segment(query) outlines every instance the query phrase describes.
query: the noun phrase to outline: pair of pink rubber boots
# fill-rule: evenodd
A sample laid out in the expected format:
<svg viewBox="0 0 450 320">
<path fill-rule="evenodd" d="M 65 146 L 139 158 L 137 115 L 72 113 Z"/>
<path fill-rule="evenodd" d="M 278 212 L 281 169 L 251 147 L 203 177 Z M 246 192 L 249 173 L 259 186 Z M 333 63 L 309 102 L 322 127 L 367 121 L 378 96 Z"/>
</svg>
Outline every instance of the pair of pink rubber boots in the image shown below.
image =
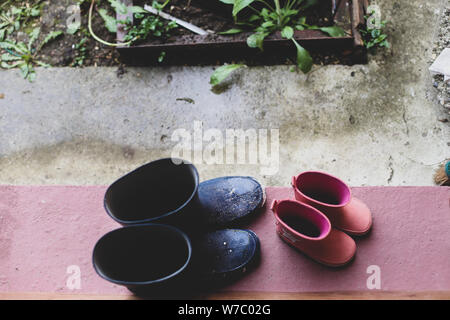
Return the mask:
<svg viewBox="0 0 450 320">
<path fill-rule="evenodd" d="M 354 240 L 348 235 L 359 236 L 366 234 L 372 226 L 372 216 L 368 207 L 360 200 L 352 196 L 350 188 L 341 180 L 331 175 L 321 172 L 309 171 L 304 172 L 293 178 L 292 183 L 296 199 L 274 200 L 271 208 L 275 215 L 277 232 L 282 239 L 314 260 L 327 266 L 334 267 L 344 266 L 352 260 L 356 253 L 356 245 Z"/>
</svg>

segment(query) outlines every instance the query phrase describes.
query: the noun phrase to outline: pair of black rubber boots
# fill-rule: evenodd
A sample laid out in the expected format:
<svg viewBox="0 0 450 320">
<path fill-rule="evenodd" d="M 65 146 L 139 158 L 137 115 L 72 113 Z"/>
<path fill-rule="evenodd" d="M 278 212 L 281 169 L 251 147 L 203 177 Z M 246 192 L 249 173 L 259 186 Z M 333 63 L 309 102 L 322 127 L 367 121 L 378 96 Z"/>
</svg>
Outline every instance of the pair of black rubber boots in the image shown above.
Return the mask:
<svg viewBox="0 0 450 320">
<path fill-rule="evenodd" d="M 231 176 L 217 178 L 200 183 L 198 173 L 194 165 L 179 159 L 167 158 L 151 162 L 127 174 L 116 181 L 107 189 L 104 200 L 105 209 L 112 218 L 124 226 L 105 234 L 96 244 L 93 253 L 93 262 L 96 272 L 103 278 L 113 283 L 125 286 L 136 294 L 164 296 L 181 295 L 208 290 L 225 285 L 239 278 L 254 267 L 258 263 L 260 246 L 258 237 L 251 230 L 235 229 L 248 223 L 265 204 L 264 190 L 256 180 L 250 177 Z"/>
</svg>

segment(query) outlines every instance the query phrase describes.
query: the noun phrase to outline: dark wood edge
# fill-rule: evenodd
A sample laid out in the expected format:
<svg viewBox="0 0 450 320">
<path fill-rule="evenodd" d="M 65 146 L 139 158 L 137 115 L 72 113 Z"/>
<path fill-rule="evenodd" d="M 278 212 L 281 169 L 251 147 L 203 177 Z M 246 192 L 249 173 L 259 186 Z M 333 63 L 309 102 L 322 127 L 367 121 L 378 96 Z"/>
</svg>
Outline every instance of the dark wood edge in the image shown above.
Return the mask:
<svg viewBox="0 0 450 320">
<path fill-rule="evenodd" d="M 352 1 L 351 5 L 352 11 L 351 17 L 352 21 L 352 35 L 353 33 L 355 47 L 363 47 L 364 45 L 364 41 L 363 43 L 362 37 L 359 31 L 359 28 L 364 25 L 365 22 L 364 17 L 364 9 L 363 0 L 350 0 Z"/>
<path fill-rule="evenodd" d="M 220 37 L 214 40 L 202 40 L 203 36 L 195 36 L 199 38 L 197 42 L 190 44 L 173 43 L 155 44 L 144 44 L 136 46 L 121 46 L 120 49 L 135 48 L 158 48 L 162 49 L 165 48 L 186 47 L 186 46 L 193 47 L 204 46 L 239 45 L 246 45 L 246 41 L 242 40 L 236 40 L 230 37 Z M 301 31 L 295 31 L 294 35 L 294 39 L 299 42 L 325 40 L 333 40 L 336 42 L 346 42 L 350 41 L 354 38 L 350 36 L 340 37 L 330 37 L 318 30 L 303 30 Z M 287 44 L 292 41 L 281 37 L 280 33 L 276 33 L 265 39 L 264 44 Z M 249 36 L 252 33 L 248 33 Z"/>
<path fill-rule="evenodd" d="M 368 8 L 370 4 L 369 5 L 369 0 L 363 0 L 364 13 L 366 14 L 367 12 L 367 8 Z"/>
<path fill-rule="evenodd" d="M 425 292 L 387 291 L 349 291 L 347 292 L 311 292 L 307 293 L 265 292 L 245 292 L 219 293 L 207 296 L 204 297 L 207 299 L 226 299 L 230 300 L 235 299 L 276 300 L 415 300 L 450 300 L 450 291 L 429 291 Z"/>
<path fill-rule="evenodd" d="M 352 0 L 336 0 L 336 11 L 333 18 L 334 20 L 334 24 L 344 29 L 345 30 L 349 30 L 349 32 L 352 38 L 353 38 L 352 26 L 351 1 Z"/>
<path fill-rule="evenodd" d="M 450 300 L 450 291 L 430 291 L 418 292 L 396 291 L 366 291 L 362 292 L 354 291 L 350 292 L 327 292 L 297 293 L 275 292 L 226 292 L 210 294 L 193 299 L 188 297 L 187 300 L 202 300 L 206 299 L 213 300 Z M 79 294 L 53 293 L 39 292 L 37 293 L 25 292 L 18 292 L 14 293 L 0 293 L 0 300 L 139 300 L 144 299 L 133 295 L 125 295 Z"/>
</svg>

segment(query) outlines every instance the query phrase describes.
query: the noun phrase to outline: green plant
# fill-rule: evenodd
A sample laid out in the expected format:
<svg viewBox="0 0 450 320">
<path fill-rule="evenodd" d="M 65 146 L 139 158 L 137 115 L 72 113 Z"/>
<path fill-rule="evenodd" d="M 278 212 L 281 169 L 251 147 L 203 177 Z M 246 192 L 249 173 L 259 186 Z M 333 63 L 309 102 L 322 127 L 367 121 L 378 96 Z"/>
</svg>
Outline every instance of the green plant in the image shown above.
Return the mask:
<svg viewBox="0 0 450 320">
<path fill-rule="evenodd" d="M 232 14 L 238 27 L 222 32 L 223 35 L 230 34 L 234 34 L 249 30 L 255 31 L 247 39 L 247 43 L 249 47 L 263 49 L 263 43 L 265 38 L 276 31 L 280 31 L 282 37 L 290 40 L 294 43 L 297 54 L 297 65 L 301 71 L 305 73 L 310 72 L 312 65 L 312 59 L 308 51 L 301 46 L 294 38 L 294 30 L 316 29 L 326 33 L 332 37 L 344 36 L 345 32 L 338 26 L 321 27 L 307 24 L 306 19 L 302 14 L 304 10 L 316 4 L 318 0 L 286 0 L 283 6 L 280 5 L 280 0 L 273 0 L 273 5 L 269 4 L 266 0 L 220 0 L 220 1 L 233 6 Z M 247 8 L 254 13 L 245 19 L 238 19 L 238 15 L 242 10 Z M 257 2 L 261 4 L 262 9 L 256 9 L 250 5 Z"/>
<path fill-rule="evenodd" d="M 233 71 L 245 66 L 244 64 L 231 64 L 227 65 L 224 65 L 216 69 L 210 78 L 210 83 L 213 87 L 219 84 L 229 76 Z"/>
<path fill-rule="evenodd" d="M 129 20 L 121 21 L 109 15 L 105 9 L 99 9 L 99 13 L 104 21 L 105 26 L 110 32 L 115 33 L 117 32 L 117 24 L 123 24 L 127 33 L 124 39 L 125 43 L 120 45 L 130 45 L 138 41 L 146 39 L 151 36 L 158 37 L 169 37 L 169 31 L 179 26 L 173 21 L 168 22 L 163 20 L 158 16 L 152 15 L 142 7 L 138 6 L 130 6 L 128 7 L 118 0 L 108 0 L 110 4 L 116 12 L 125 15 L 132 14 L 137 23 L 133 24 Z M 160 11 L 168 4 L 170 0 L 166 0 L 162 5 L 157 0 L 153 0 L 152 6 Z M 98 38 L 91 31 L 91 33 L 96 40 L 106 45 L 111 45 L 116 46 L 117 44 L 108 43 Z M 92 0 L 91 7 L 91 11 L 95 1 L 96 0 Z"/>
<path fill-rule="evenodd" d="M 41 12 L 41 10 L 40 3 L 43 1 L 41 0 L 37 1 L 33 1 L 33 3 L 32 4 L 26 3 L 17 8 L 12 6 L 11 10 L 12 10 L 14 15 L 20 20 L 21 20 L 23 24 L 27 24 L 29 20 L 40 16 Z"/>
<path fill-rule="evenodd" d="M 149 38 L 150 36 L 160 38 L 166 38 L 170 36 L 170 31 L 178 27 L 177 23 L 172 21 L 166 22 L 167 21 L 162 21 L 160 17 L 153 15 L 148 15 L 137 13 L 134 16 L 139 22 L 133 25 L 129 24 L 124 29 L 128 32 L 123 40 L 131 44 Z"/>
<path fill-rule="evenodd" d="M 366 23 L 364 26 L 359 29 L 362 36 L 365 47 L 369 50 L 373 50 L 379 47 L 385 47 L 389 49 L 390 45 L 387 39 L 387 34 L 383 33 L 383 29 L 385 28 L 387 21 L 381 21 L 378 27 L 371 28 L 367 21 L 368 17 L 365 17 Z"/>
<path fill-rule="evenodd" d="M 165 51 L 161 51 L 159 56 L 158 58 L 158 62 L 161 63 L 162 63 L 166 55 L 166 52 Z"/>
<path fill-rule="evenodd" d="M 79 66 L 79 67 L 83 65 L 87 55 L 87 48 L 86 44 L 88 39 L 89 38 L 83 37 L 78 43 L 73 46 L 74 50 L 76 51 L 76 55 L 71 65 L 73 67 Z"/>
<path fill-rule="evenodd" d="M 20 21 L 16 19 L 13 15 L 11 11 L 6 11 L 8 12 L 1 12 L 0 15 L 0 41 L 4 40 L 7 36 L 11 35 L 14 31 L 19 30 L 20 26 Z"/>
<path fill-rule="evenodd" d="M 102 39 L 95 34 L 92 28 L 92 19 L 95 2 L 95 0 L 91 0 L 88 17 L 88 29 L 91 36 L 97 41 L 105 45 L 113 47 L 121 46 L 125 45 L 129 45 L 129 43 L 120 43 L 122 44 L 112 43 L 108 42 Z M 127 14 L 130 9 L 120 1 L 116 0 L 108 0 L 113 7 L 115 8 L 116 12 L 119 12 L 123 14 Z M 101 15 L 105 22 L 105 27 L 110 28 L 109 31 L 112 32 L 117 31 L 116 26 L 111 24 L 112 21 L 117 22 L 115 18 L 107 15 L 106 12 L 101 11 Z"/>
<path fill-rule="evenodd" d="M 116 33 L 117 31 L 117 24 L 122 24 L 127 32 L 124 38 L 124 43 L 118 44 L 110 43 L 103 40 L 96 36 L 92 29 L 92 13 L 95 0 L 92 0 L 89 15 L 89 30 L 93 38 L 104 45 L 113 46 L 119 46 L 130 45 L 140 41 L 146 40 L 150 37 L 163 38 L 168 38 L 170 35 L 170 31 L 178 27 L 176 23 L 172 21 L 166 21 L 155 15 L 151 14 L 143 8 L 139 6 L 127 6 L 120 1 L 116 0 L 108 0 L 112 8 L 118 13 L 125 15 L 132 14 L 135 21 L 134 25 L 130 20 L 121 21 L 109 15 L 108 14 L 106 9 L 99 9 L 98 11 L 104 22 L 105 26 L 109 32 Z M 152 6 L 160 11 L 168 4 L 170 0 L 167 0 L 162 4 L 155 0 L 154 0 Z M 162 62 L 164 59 L 166 54 L 163 50 L 158 57 L 158 62 Z"/>
<path fill-rule="evenodd" d="M 19 7 L 13 6 L 9 7 L 8 10 L 1 9 L 0 14 L 0 41 L 2 41 L 9 36 L 15 31 L 18 31 L 20 28 L 28 23 L 30 19 L 35 18 L 40 16 L 41 9 L 40 8 L 40 1 L 36 1 L 31 5 L 23 5 Z M 10 3 L 8 2 L 4 4 L 6 8 L 6 5 Z"/>
<path fill-rule="evenodd" d="M 13 40 L 7 40 L 0 42 L 0 48 L 5 51 L 0 58 L 0 67 L 6 69 L 19 68 L 23 77 L 31 82 L 35 79 L 36 74 L 34 68 L 36 65 L 46 67 L 51 66 L 37 59 L 37 54 L 42 48 L 53 40 L 62 35 L 63 31 L 56 31 L 50 32 L 38 46 L 34 46 L 34 45 L 40 34 L 40 28 L 38 27 L 31 32 L 28 43 L 12 41 Z"/>
<path fill-rule="evenodd" d="M 76 54 L 71 65 L 73 67 L 79 66 L 83 66 L 85 60 L 86 60 L 88 52 L 87 44 L 90 36 L 89 32 L 86 28 L 82 27 L 78 31 L 81 37 L 82 37 L 79 42 L 73 45 L 73 48 L 76 53 Z"/>
</svg>

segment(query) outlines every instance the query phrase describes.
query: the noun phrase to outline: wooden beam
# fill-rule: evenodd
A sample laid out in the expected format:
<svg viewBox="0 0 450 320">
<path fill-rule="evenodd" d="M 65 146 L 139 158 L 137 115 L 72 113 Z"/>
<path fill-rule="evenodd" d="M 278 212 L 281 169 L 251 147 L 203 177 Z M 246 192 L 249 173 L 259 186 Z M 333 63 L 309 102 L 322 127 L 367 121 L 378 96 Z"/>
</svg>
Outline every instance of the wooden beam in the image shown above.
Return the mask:
<svg viewBox="0 0 450 320">
<path fill-rule="evenodd" d="M 263 292 L 224 292 L 192 297 L 186 297 L 185 300 L 202 300 L 206 299 L 211 300 L 353 300 L 357 299 L 362 300 L 450 300 L 450 292 L 446 291 L 407 292 L 405 291 L 365 291 L 363 292 L 332 292 L 310 293 Z M 25 292 L 19 292 L 15 293 L 0 293 L 0 300 L 141 300 L 142 298 L 132 295 L 109 295 L 79 294 L 47 293 L 41 292 L 37 293 Z"/>
<path fill-rule="evenodd" d="M 124 29 L 124 25 L 118 22 L 117 27 L 117 42 L 119 43 L 124 42 L 123 40 L 127 33 Z M 116 17 L 117 20 L 122 21 L 126 21 L 127 19 L 133 22 L 133 15 L 132 13 L 122 14 L 119 12 L 117 12 Z M 132 6 L 134 1 L 130 0 L 120 0 L 122 3 L 128 6 Z"/>
<path fill-rule="evenodd" d="M 352 32 L 354 39 L 354 43 L 356 47 L 363 47 L 364 45 L 364 41 L 363 43 L 362 37 L 359 31 L 359 27 L 363 26 L 365 22 L 364 15 L 362 0 L 352 0 L 352 12 L 351 16 L 352 20 Z"/>
<path fill-rule="evenodd" d="M 348 0 L 339 0 L 341 1 L 337 1 L 337 5 L 335 14 L 334 15 L 334 23 L 338 26 L 345 30 L 345 31 L 350 32 L 352 27 L 351 22 L 350 1 Z"/>
<path fill-rule="evenodd" d="M 367 13 L 367 9 L 370 4 L 369 5 L 369 0 L 363 0 L 363 2 L 364 14 L 365 14 Z"/>
</svg>

